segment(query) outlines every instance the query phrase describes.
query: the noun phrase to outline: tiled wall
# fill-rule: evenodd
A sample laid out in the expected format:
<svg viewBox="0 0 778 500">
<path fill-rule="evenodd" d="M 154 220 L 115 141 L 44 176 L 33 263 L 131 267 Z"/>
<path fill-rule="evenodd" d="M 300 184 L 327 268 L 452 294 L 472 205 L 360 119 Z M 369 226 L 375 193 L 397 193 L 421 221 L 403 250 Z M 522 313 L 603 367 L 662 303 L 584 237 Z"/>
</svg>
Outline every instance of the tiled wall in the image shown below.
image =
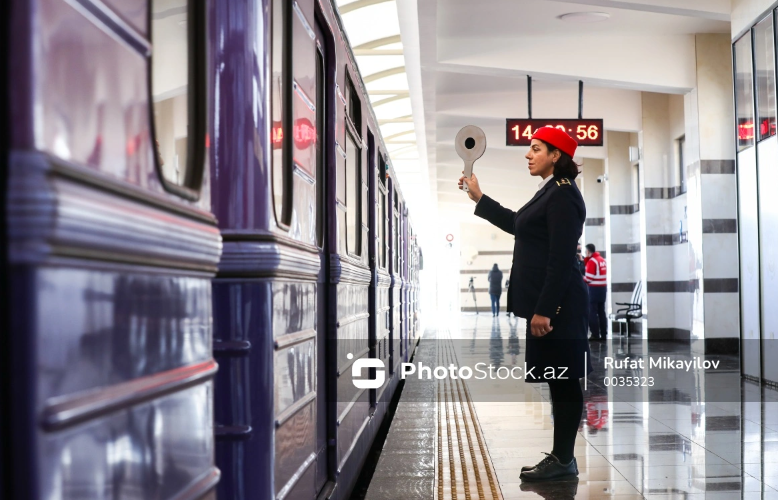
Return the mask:
<svg viewBox="0 0 778 500">
<path fill-rule="evenodd" d="M 690 185 L 699 186 L 699 241 L 690 260 L 699 268 L 696 278 L 702 281 L 699 287 L 703 294 L 700 320 L 694 330 L 695 337 L 704 338 L 707 351 L 736 352 L 739 335 L 739 266 L 737 224 L 737 182 L 735 164 L 732 95 L 731 45 L 728 35 L 696 35 L 698 87 L 687 96 L 687 129 L 696 128 L 699 152 L 690 170 Z"/>
<path fill-rule="evenodd" d="M 630 301 L 635 284 L 641 280 L 641 256 L 642 246 L 640 232 L 640 209 L 638 187 L 638 167 L 634 166 L 630 158 L 630 147 L 637 148 L 639 135 L 622 132 L 609 132 L 606 139 L 608 152 L 605 169 L 608 176 L 607 189 L 608 210 L 605 214 L 609 244 L 606 258 L 609 266 L 610 294 L 610 302 L 611 312 L 617 312 L 617 302 L 625 303 Z"/>
<path fill-rule="evenodd" d="M 687 241 L 688 221 L 686 217 L 687 197 L 685 189 L 681 182 L 681 159 L 679 139 L 685 135 L 684 122 L 684 96 L 650 93 L 643 93 L 643 127 L 640 146 L 643 153 L 641 164 L 644 174 L 645 220 L 646 276 L 647 308 L 650 312 L 648 322 L 648 338 L 661 338 L 680 339 L 689 337 L 691 328 L 688 269 L 688 245 Z"/>
</svg>

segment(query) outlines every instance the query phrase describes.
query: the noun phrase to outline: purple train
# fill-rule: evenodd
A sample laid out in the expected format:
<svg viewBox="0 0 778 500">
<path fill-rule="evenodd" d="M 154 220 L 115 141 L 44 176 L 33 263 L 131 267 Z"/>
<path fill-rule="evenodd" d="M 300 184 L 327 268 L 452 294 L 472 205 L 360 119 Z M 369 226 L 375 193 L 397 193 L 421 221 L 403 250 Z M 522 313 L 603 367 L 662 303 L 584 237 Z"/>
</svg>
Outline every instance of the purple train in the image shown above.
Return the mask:
<svg viewBox="0 0 778 500">
<path fill-rule="evenodd" d="M 400 188 L 335 8 L 327 0 L 8 0 L 0 9 L 4 46 L 1 116 L 8 134 L 0 139 L 3 223 L 0 363 L 3 409 L 0 413 L 0 497 L 12 499 L 347 499 L 399 384 L 399 364 L 409 359 L 417 343 L 420 252 Z M 359 378 L 385 381 L 360 389 L 351 376 L 369 357 L 382 362 Z"/>
</svg>

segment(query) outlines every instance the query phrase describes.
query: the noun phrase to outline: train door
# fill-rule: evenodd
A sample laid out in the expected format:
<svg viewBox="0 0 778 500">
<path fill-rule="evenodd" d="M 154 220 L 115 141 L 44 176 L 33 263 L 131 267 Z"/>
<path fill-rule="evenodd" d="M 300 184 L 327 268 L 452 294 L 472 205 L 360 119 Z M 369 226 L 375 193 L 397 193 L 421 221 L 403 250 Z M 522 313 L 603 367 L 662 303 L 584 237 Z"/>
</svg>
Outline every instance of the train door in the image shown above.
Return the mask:
<svg viewBox="0 0 778 500">
<path fill-rule="evenodd" d="M 317 363 L 316 367 L 317 387 L 317 428 L 316 451 L 317 456 L 316 491 L 321 491 L 334 471 L 330 470 L 328 447 L 329 438 L 334 434 L 335 420 L 334 415 L 328 408 L 328 379 L 327 374 L 333 371 L 328 356 L 328 331 L 328 297 L 327 288 L 329 267 L 328 262 L 329 253 L 327 215 L 328 179 L 329 149 L 326 145 L 331 143 L 332 131 L 328 101 L 333 91 L 332 76 L 329 72 L 326 42 L 318 18 L 314 27 L 316 39 L 316 145 L 316 222 L 317 244 L 319 251 L 320 270 L 317 282 L 317 310 L 316 321 L 317 343 Z"/>
<path fill-rule="evenodd" d="M 10 292 L 8 280 L 6 214 L 6 203 L 8 164 L 8 134 L 4 133 L 0 135 L 0 332 L 10 332 L 8 300 Z M 8 48 L 10 28 L 10 2 L 4 2 L 0 8 L 0 32 L 5 34 L 0 39 L 0 127 L 7 131 L 11 129 L 11 120 L 9 106 L 9 55 Z M 11 397 L 10 377 L 10 334 L 0 335 L 0 401 L 9 402 Z M 11 464 L 11 428 L 7 412 L 0 411 L 0 464 Z M 0 467 L 0 498 L 11 498 L 10 478 L 6 476 L 7 467 Z"/>
</svg>

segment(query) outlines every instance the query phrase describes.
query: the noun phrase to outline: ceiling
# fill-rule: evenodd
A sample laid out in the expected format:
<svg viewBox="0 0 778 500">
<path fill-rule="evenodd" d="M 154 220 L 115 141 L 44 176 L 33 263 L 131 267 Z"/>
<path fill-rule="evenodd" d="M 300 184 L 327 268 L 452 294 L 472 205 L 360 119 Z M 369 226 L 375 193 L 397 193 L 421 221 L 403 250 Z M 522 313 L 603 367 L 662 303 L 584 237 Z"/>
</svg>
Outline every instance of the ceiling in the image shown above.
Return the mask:
<svg viewBox="0 0 778 500">
<path fill-rule="evenodd" d="M 400 66 L 403 70 L 367 85 L 374 105 L 390 97 L 394 100 L 375 108 L 384 136 L 393 148 L 392 158 L 397 170 L 406 174 L 403 185 L 415 185 L 417 196 L 431 201 L 426 211 L 433 223 L 449 219 L 474 222 L 472 202 L 455 186 L 463 164 L 454 152 L 453 138 L 461 127 L 472 123 L 485 129 L 488 150 L 474 166 L 485 192 L 511 208 L 519 208 L 534 194 L 539 180 L 529 177 L 523 148 L 505 147 L 504 119 L 528 116 L 527 75 L 533 76 L 533 117 L 577 117 L 578 81 L 584 81 L 584 117 L 604 118 L 606 130 L 637 131 L 641 128 L 641 91 L 684 94 L 696 86 L 695 33 L 730 33 L 731 0 L 395 0 L 354 0 L 339 3 L 350 41 L 356 49 L 363 78 Z M 585 24 L 559 20 L 560 15 L 579 12 L 599 12 L 609 14 L 607 21 Z M 360 46 L 378 38 L 400 35 L 400 42 L 380 47 L 387 53 L 372 55 L 360 51 Z M 581 148 L 577 160 L 586 164 L 586 158 L 604 158 L 603 148 Z M 349 4 L 364 6 L 357 11 L 342 12 Z M 405 160 L 398 169 L 398 160 Z"/>
</svg>

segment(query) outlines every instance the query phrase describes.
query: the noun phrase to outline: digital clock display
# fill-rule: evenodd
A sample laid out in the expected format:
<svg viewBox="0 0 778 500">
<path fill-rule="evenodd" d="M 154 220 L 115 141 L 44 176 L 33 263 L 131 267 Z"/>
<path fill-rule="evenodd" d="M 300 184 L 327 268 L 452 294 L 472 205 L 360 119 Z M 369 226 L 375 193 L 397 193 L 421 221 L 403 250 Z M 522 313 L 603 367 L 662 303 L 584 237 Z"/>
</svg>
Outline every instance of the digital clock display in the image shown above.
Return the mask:
<svg viewBox="0 0 778 500">
<path fill-rule="evenodd" d="M 577 141 L 579 146 L 603 146 L 603 119 L 506 119 L 506 146 L 530 146 L 532 136 L 540 127 L 549 126 L 557 128 L 566 132 Z"/>
</svg>

